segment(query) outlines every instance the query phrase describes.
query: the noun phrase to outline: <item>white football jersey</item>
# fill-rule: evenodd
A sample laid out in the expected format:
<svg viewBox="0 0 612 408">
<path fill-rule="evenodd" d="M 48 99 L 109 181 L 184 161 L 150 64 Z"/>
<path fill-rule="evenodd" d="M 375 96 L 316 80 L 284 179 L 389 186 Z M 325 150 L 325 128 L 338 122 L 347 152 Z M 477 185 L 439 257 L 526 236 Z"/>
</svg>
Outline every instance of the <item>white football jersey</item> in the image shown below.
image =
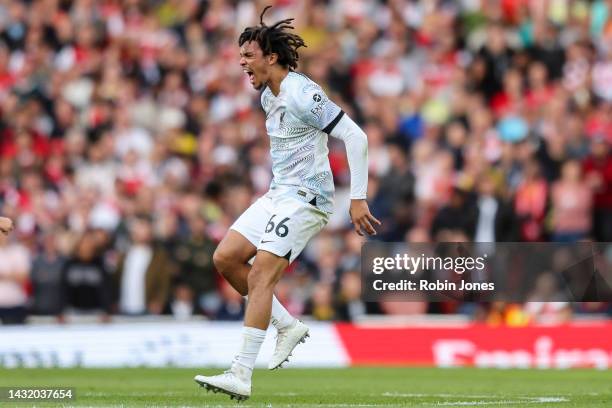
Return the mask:
<svg viewBox="0 0 612 408">
<path fill-rule="evenodd" d="M 342 110 L 328 98 L 320 86 L 301 73 L 290 71 L 281 83 L 279 95 L 275 96 L 268 87 L 262 92 L 261 99 L 262 106 L 266 114 L 266 126 L 270 141 L 273 177 L 270 189 L 273 191 L 296 188 L 302 188 L 317 195 L 317 207 L 329 213 L 333 211 L 334 184 L 328 158 L 328 135 L 343 115 Z"/>
</svg>

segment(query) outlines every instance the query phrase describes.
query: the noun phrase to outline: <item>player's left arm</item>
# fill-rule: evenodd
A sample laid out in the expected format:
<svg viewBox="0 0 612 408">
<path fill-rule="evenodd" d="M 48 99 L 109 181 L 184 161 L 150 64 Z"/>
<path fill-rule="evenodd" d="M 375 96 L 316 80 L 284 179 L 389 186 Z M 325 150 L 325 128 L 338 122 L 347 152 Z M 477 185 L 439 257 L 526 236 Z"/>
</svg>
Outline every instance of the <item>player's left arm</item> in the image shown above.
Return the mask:
<svg viewBox="0 0 612 408">
<path fill-rule="evenodd" d="M 366 231 L 369 235 L 376 235 L 376 231 L 373 225 L 381 225 L 381 222 L 372 215 L 369 209 L 366 199 L 368 180 L 368 151 L 367 136 L 359 126 L 347 115 L 341 111 L 339 119 L 333 128 L 327 133 L 344 141 L 346 149 L 349 167 L 351 176 L 350 195 L 351 201 L 349 213 L 355 230 L 359 235 L 363 235 L 362 230 Z"/>
<path fill-rule="evenodd" d="M 376 235 L 375 225 L 382 225 L 371 213 L 366 200 L 368 180 L 368 150 L 367 137 L 360 127 L 334 103 L 328 99 L 323 90 L 317 85 L 311 82 L 302 88 L 301 93 L 294 98 L 295 107 L 304 122 L 334 137 L 341 139 L 345 143 L 351 178 L 350 194 L 351 202 L 349 214 L 355 230 L 361 236 L 365 230 L 369 235 Z"/>
</svg>

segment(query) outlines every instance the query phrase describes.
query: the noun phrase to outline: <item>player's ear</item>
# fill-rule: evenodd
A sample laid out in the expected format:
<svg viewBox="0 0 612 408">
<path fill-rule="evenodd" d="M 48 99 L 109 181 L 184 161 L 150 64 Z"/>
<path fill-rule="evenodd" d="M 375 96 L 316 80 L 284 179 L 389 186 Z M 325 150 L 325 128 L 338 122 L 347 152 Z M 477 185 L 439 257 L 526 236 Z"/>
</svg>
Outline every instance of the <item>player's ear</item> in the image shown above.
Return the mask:
<svg viewBox="0 0 612 408">
<path fill-rule="evenodd" d="M 268 61 L 269 65 L 274 65 L 278 60 L 278 54 L 274 53 L 270 53 L 268 56 Z"/>
</svg>

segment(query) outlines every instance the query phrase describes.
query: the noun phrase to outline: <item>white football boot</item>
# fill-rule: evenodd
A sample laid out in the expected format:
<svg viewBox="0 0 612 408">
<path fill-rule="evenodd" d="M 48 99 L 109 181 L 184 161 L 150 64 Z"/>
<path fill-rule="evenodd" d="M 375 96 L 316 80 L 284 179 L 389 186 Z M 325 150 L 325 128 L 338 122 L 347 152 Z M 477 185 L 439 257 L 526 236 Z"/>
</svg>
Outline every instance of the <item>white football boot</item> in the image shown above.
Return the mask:
<svg viewBox="0 0 612 408">
<path fill-rule="evenodd" d="M 241 364 L 234 363 L 230 369 L 219 375 L 211 376 L 196 375 L 194 379 L 199 385 L 208 391 L 219 392 L 229 395 L 231 399 L 236 399 L 239 403 L 249 398 L 251 394 L 251 374 L 249 369 L 240 365 Z"/>
<path fill-rule="evenodd" d="M 292 352 L 299 343 L 304 343 L 309 336 L 309 329 L 304 323 L 296 319 L 291 325 L 277 332 L 277 341 L 275 350 L 269 362 L 268 367 L 271 370 L 281 368 L 283 363 L 287 361 L 292 354 Z"/>
</svg>

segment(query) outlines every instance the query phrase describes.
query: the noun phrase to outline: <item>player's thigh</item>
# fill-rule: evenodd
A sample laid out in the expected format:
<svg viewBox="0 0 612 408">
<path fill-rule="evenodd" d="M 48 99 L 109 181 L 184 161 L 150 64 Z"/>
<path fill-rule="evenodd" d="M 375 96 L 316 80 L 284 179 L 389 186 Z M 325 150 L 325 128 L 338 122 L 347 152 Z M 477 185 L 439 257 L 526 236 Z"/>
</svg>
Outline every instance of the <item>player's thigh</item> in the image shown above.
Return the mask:
<svg viewBox="0 0 612 408">
<path fill-rule="evenodd" d="M 235 230 L 230 229 L 217 247 L 216 252 L 217 257 L 226 261 L 237 262 L 241 264 L 246 264 L 249 260 L 255 256 L 257 249 L 245 236 Z"/>
<path fill-rule="evenodd" d="M 301 253 L 308 241 L 322 229 L 327 223 L 328 219 L 328 215 L 314 206 L 305 202 L 292 198 L 288 198 L 276 202 L 271 216 L 266 225 L 257 249 L 269 252 L 283 258 L 287 259 L 290 263 Z"/>
<path fill-rule="evenodd" d="M 267 222 L 272 214 L 272 202 L 270 198 L 263 196 L 257 200 L 234 222 L 226 236 L 230 240 L 227 244 L 232 246 L 227 249 L 233 249 L 237 246 L 244 245 L 249 249 L 244 251 L 244 256 L 251 254 L 245 261 L 245 262 L 254 256 Z M 240 235 L 243 239 L 236 238 L 236 235 Z M 250 244 L 246 245 L 245 240 Z"/>
</svg>

